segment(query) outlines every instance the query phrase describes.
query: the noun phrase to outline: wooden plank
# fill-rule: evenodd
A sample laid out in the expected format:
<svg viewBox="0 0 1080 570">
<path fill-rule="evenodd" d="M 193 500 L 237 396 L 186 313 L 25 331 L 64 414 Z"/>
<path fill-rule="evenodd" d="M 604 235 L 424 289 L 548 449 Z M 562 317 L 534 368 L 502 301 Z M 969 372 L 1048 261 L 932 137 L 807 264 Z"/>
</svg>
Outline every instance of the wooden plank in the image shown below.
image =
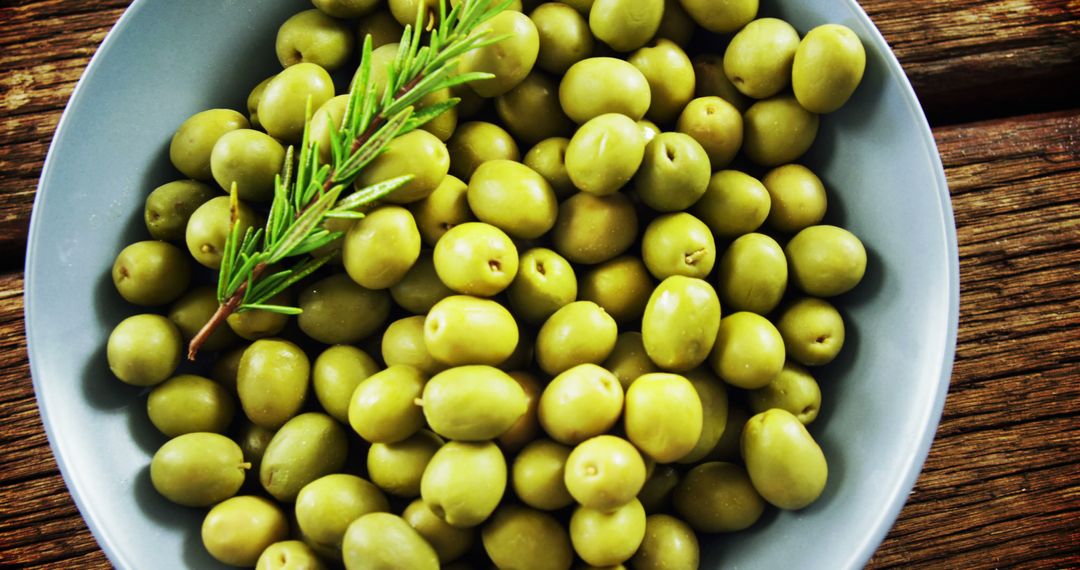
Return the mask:
<svg viewBox="0 0 1080 570">
<path fill-rule="evenodd" d="M 1057 108 L 1073 104 L 1080 88 L 1080 3 L 1075 0 L 936 0 L 915 4 L 899 0 L 865 0 L 861 3 L 889 41 L 907 71 L 932 122 L 943 124 Z M 92 3 L 57 0 L 24 0 L 0 9 L 0 115 L 0 231 L 0 267 L 14 270 L 25 244 L 29 213 L 43 160 L 60 114 L 84 66 L 130 0 L 108 0 Z"/>
<path fill-rule="evenodd" d="M 1060 568 L 1074 565 L 1080 536 L 1080 392 L 1080 274 L 1080 110 L 937 129 L 936 135 L 953 195 L 960 248 L 962 301 L 958 348 L 950 392 L 938 434 L 918 482 L 895 526 L 872 560 L 869 568 Z M 25 357 L 20 275 L 0 275 L 0 517 L 0 563 L 48 567 L 109 568 L 69 498 L 53 461 L 37 415 Z"/>
</svg>

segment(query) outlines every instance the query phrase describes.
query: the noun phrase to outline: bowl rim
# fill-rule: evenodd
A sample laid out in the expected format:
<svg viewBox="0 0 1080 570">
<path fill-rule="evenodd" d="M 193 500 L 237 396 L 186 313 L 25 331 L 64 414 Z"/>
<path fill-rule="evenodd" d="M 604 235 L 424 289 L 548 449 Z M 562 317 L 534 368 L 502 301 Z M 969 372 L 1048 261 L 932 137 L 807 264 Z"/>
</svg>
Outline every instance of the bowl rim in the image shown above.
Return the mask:
<svg viewBox="0 0 1080 570">
<path fill-rule="evenodd" d="M 869 40 L 887 48 L 883 54 L 889 76 L 898 80 L 902 98 L 918 121 L 917 129 L 924 141 L 936 184 L 934 190 L 939 202 L 947 254 L 948 314 L 945 320 L 946 346 L 942 347 L 939 380 L 928 412 L 928 420 L 920 425 L 915 452 L 907 458 L 902 476 L 870 530 L 848 558 L 851 568 L 861 568 L 869 561 L 895 523 L 922 470 L 940 422 L 951 379 L 956 349 L 959 319 L 960 289 L 959 257 L 955 218 L 944 169 L 934 136 L 915 91 L 891 47 L 863 8 L 854 0 L 842 0 L 851 10 L 855 18 L 871 34 Z M 151 0 L 133 0 L 106 35 L 91 58 L 71 94 L 51 139 L 38 181 L 31 213 L 24 266 L 24 319 L 29 367 L 39 412 L 52 454 L 67 488 L 88 528 L 110 562 L 120 568 L 133 567 L 101 524 L 97 512 L 86 499 L 78 478 L 74 477 L 50 418 L 48 408 L 42 396 L 41 383 L 33 341 L 35 306 L 42 301 L 33 293 L 36 280 L 36 253 L 40 230 L 39 213 L 46 194 L 45 188 L 56 161 L 54 149 L 70 121 L 70 110 L 82 97 L 84 84 L 112 49 L 116 38 Z"/>
</svg>

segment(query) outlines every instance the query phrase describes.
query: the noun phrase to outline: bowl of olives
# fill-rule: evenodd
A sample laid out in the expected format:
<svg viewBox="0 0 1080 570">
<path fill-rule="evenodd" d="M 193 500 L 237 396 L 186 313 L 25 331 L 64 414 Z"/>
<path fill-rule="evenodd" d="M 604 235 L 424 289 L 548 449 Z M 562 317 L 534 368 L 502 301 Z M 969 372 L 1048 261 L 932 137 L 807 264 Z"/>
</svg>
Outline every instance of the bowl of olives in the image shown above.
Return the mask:
<svg viewBox="0 0 1080 570">
<path fill-rule="evenodd" d="M 596 0 L 590 1 L 284 0 L 268 3 L 136 0 L 108 35 L 73 94 L 49 150 L 34 208 L 26 266 L 26 322 L 33 379 L 46 431 L 67 485 L 101 548 L 118 568 L 435 568 L 440 567 L 859 568 L 870 558 L 902 508 L 932 441 L 950 379 L 958 314 L 958 256 L 949 195 L 932 135 L 911 86 L 881 35 L 853 0 Z"/>
</svg>

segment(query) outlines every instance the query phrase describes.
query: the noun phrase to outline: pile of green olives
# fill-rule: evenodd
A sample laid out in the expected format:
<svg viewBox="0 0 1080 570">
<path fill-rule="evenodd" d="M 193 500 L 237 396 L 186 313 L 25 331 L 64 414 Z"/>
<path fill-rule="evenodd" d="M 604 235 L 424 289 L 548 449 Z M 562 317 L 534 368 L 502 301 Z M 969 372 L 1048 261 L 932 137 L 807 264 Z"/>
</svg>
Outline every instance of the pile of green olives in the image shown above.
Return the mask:
<svg viewBox="0 0 1080 570">
<path fill-rule="evenodd" d="M 845 318 L 834 303 L 863 280 L 868 253 L 854 233 L 827 222 L 828 183 L 800 161 L 816 138 L 821 119 L 851 98 L 866 68 L 864 48 L 852 30 L 832 23 L 802 32 L 781 19 L 758 16 L 758 0 L 583 0 L 514 2 L 479 28 L 508 39 L 464 54 L 458 70 L 490 72 L 495 77 L 430 95 L 425 104 L 458 98 L 458 106 L 392 144 L 361 173 L 357 187 L 411 173 L 411 182 L 355 220 L 325 222 L 344 237 L 322 249 L 333 261 L 271 301 L 303 310 L 297 317 L 257 310 L 233 314 L 207 339 L 196 364 L 181 366 L 186 344 L 213 315 L 219 303 L 206 275 L 219 268 L 232 219 L 243 229 L 263 224 L 275 181 L 305 129 L 305 104 L 312 104 L 311 137 L 327 154 L 330 133 L 343 119 L 347 97 L 335 87 L 356 64 L 359 44 L 372 37 L 375 83 L 386 81 L 383 65 L 396 57 L 403 24 L 440 18 L 439 0 L 313 0 L 313 6 L 282 23 L 274 46 L 283 70 L 253 87 L 245 110 L 210 109 L 185 119 L 172 137 L 168 156 L 183 178 L 155 188 L 145 199 L 147 239 L 122 248 L 111 270 L 118 294 L 147 312 L 122 320 L 107 339 L 107 364 L 121 382 L 146 389 L 147 416 L 164 437 L 148 468 L 153 486 L 166 500 L 208 510 L 200 535 L 209 554 L 225 564 L 269 570 L 291 568 L 697 568 L 701 536 L 752 528 L 769 506 L 798 511 L 823 496 L 829 475 L 825 455 L 807 428 L 821 411 L 820 368 L 835 359 L 845 344 Z M 225 191 L 235 185 L 241 202 L 233 209 Z"/>
</svg>

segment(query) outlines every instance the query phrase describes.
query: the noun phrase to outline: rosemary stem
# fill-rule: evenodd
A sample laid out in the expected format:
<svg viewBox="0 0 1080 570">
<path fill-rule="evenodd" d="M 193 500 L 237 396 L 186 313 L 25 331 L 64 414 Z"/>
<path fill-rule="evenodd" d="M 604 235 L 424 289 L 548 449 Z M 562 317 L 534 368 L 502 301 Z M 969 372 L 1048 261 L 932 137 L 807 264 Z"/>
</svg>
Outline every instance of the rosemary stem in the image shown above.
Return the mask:
<svg viewBox="0 0 1080 570">
<path fill-rule="evenodd" d="M 198 352 L 202 346 L 216 330 L 220 326 L 226 322 L 227 318 L 239 308 L 242 303 L 248 282 L 245 281 L 238 286 L 236 291 L 226 302 L 221 304 L 212 316 L 189 342 L 187 356 L 189 361 L 194 361 Z M 259 263 L 253 268 L 251 281 L 256 280 L 266 270 L 267 264 Z"/>
</svg>

